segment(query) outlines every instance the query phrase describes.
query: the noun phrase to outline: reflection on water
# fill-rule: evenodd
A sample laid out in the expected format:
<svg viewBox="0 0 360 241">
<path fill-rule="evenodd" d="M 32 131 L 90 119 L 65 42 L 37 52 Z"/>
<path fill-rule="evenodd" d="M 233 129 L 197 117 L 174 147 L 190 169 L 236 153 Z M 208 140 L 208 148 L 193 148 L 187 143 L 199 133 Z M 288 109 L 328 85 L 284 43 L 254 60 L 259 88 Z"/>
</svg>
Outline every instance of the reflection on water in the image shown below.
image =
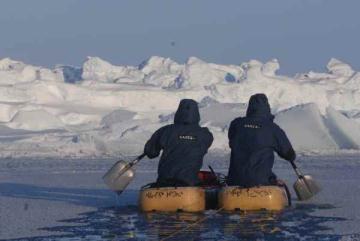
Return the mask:
<svg viewBox="0 0 360 241">
<path fill-rule="evenodd" d="M 167 237 L 173 233 L 205 218 L 207 218 L 198 224 L 193 226 L 185 231 L 179 233 L 168 240 L 275 240 L 296 240 L 300 238 L 314 240 L 338 240 L 340 235 L 324 234 L 332 231 L 326 226 L 326 222 L 342 222 L 345 218 L 317 216 L 311 215 L 311 212 L 321 209 L 333 209 L 334 207 L 330 205 L 323 205 L 299 204 L 294 207 L 288 209 L 282 212 L 247 212 L 249 213 L 231 212 L 233 213 L 209 211 L 200 214 L 182 213 L 142 213 L 138 211 L 136 206 L 109 208 L 104 208 L 93 212 L 83 213 L 79 217 L 74 219 L 62 220 L 63 226 L 44 228 L 41 230 L 66 233 L 66 235 L 46 237 L 50 240 L 107 240 L 160 240 Z M 29 240 L 43 240 L 44 238 L 37 237 Z"/>
</svg>

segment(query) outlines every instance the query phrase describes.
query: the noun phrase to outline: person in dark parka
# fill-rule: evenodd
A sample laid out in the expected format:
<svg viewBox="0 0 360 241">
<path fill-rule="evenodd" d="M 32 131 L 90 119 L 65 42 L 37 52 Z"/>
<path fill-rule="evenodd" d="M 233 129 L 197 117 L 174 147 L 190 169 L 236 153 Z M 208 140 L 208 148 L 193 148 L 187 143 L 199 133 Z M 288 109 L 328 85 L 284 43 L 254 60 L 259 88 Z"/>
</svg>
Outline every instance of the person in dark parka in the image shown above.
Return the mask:
<svg viewBox="0 0 360 241">
<path fill-rule="evenodd" d="M 246 117 L 235 118 L 231 123 L 228 134 L 229 141 L 229 145 L 231 149 L 231 157 L 228 177 L 227 181 L 228 185 L 234 185 L 246 187 L 251 187 L 261 185 L 267 185 L 276 184 L 277 181 L 276 176 L 272 171 L 274 160 L 274 150 L 280 157 L 290 161 L 295 160 L 296 155 L 294 150 L 284 131 L 278 125 L 273 122 L 274 117 L 271 113 L 270 106 L 267 98 L 265 94 L 256 94 L 250 97 Z"/>
<path fill-rule="evenodd" d="M 159 156 L 161 150 L 163 151 L 159 162 L 157 184 L 159 186 L 194 186 L 199 183 L 198 172 L 202 168 L 203 158 L 213 141 L 213 137 L 211 133 L 208 129 L 199 126 L 200 117 L 198 105 L 196 101 L 189 99 L 183 99 L 180 103 L 178 109 L 175 114 L 174 123 L 163 127 L 157 130 L 146 144 L 143 152 L 150 158 L 154 158 Z"/>
</svg>

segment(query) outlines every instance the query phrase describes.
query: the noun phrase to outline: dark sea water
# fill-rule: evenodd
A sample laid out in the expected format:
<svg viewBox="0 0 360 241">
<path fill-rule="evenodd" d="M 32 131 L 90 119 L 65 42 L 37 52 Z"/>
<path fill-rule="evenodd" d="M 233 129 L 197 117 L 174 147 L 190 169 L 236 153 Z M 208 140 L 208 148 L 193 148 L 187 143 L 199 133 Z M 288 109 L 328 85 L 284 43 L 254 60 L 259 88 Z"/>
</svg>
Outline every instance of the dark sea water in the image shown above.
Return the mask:
<svg viewBox="0 0 360 241">
<path fill-rule="evenodd" d="M 60 221 L 65 223 L 77 224 L 79 225 L 69 226 L 65 225 L 48 228 L 43 228 L 47 231 L 56 232 L 66 232 L 66 235 L 35 238 L 31 238 L 28 240 L 51 240 L 55 239 L 62 240 L 174 240 L 283 240 L 338 240 L 342 238 L 342 235 L 334 234 L 321 234 L 320 231 L 327 231 L 332 230 L 325 224 L 329 222 L 341 224 L 345 219 L 340 217 L 322 216 L 310 215 L 313 210 L 330 210 L 336 208 L 330 205 L 324 205 L 298 204 L 282 212 L 250 212 L 246 213 L 234 212 L 230 213 L 224 212 L 209 211 L 200 214 L 184 213 L 140 213 L 135 206 L 131 207 L 115 208 L 104 208 L 96 211 L 81 214 L 78 218 L 65 220 Z"/>
</svg>

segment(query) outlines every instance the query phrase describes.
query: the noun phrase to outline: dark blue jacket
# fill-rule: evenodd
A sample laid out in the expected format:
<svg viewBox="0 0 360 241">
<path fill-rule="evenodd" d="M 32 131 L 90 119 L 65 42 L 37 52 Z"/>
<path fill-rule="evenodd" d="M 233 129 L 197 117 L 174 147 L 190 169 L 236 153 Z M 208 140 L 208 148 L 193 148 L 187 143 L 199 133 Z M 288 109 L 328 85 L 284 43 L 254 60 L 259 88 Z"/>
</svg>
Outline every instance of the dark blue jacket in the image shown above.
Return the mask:
<svg viewBox="0 0 360 241">
<path fill-rule="evenodd" d="M 250 187 L 260 185 L 267 185 L 271 184 L 276 180 L 276 176 L 272 171 L 274 160 L 274 151 L 281 157 L 292 162 L 296 156 L 291 144 L 288 139 L 284 131 L 277 125 L 273 121 L 274 117 L 271 113 L 269 104 L 267 98 L 264 94 L 257 94 L 250 97 L 246 117 L 236 119 L 232 121 L 228 133 L 229 143 L 231 150 L 231 157 L 228 178 L 228 185 L 237 185 L 245 187 Z"/>
<path fill-rule="evenodd" d="M 168 125 L 161 128 L 154 133 L 149 141 L 145 144 L 144 153 L 150 158 L 154 158 L 158 156 L 161 150 L 163 150 L 158 167 L 158 177 L 157 182 L 160 183 L 175 179 L 188 185 L 197 185 L 199 181 L 197 175 L 202 166 L 203 158 L 213 141 L 213 137 L 211 133 L 207 128 L 203 128 L 199 126 L 200 116 L 197 102 L 190 99 L 183 99 L 180 103 L 174 119 L 174 124 Z"/>
</svg>

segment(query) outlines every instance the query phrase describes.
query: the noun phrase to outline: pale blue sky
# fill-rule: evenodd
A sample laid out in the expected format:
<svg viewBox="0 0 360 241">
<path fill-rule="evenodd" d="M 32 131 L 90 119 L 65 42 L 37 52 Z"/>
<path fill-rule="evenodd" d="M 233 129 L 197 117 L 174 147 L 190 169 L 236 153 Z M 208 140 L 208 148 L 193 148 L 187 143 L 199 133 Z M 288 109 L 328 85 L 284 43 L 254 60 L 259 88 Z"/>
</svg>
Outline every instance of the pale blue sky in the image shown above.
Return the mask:
<svg viewBox="0 0 360 241">
<path fill-rule="evenodd" d="M 185 0 L 142 0 L 25 0 L 1 0 L 0 5 L 0 58 L 9 57 L 37 65 L 52 67 L 56 64 L 68 64 L 80 66 L 87 56 L 98 56 L 118 65 L 130 64 L 135 66 L 153 54 L 172 58 L 179 62 L 183 62 L 190 56 L 196 56 L 210 62 L 229 64 L 237 64 L 250 59 L 258 59 L 264 61 L 273 58 L 279 58 L 282 73 L 290 74 L 312 70 L 323 71 L 326 64 L 331 57 L 336 57 L 349 63 L 356 69 L 360 70 L 360 0 L 354 0 Z"/>
</svg>

